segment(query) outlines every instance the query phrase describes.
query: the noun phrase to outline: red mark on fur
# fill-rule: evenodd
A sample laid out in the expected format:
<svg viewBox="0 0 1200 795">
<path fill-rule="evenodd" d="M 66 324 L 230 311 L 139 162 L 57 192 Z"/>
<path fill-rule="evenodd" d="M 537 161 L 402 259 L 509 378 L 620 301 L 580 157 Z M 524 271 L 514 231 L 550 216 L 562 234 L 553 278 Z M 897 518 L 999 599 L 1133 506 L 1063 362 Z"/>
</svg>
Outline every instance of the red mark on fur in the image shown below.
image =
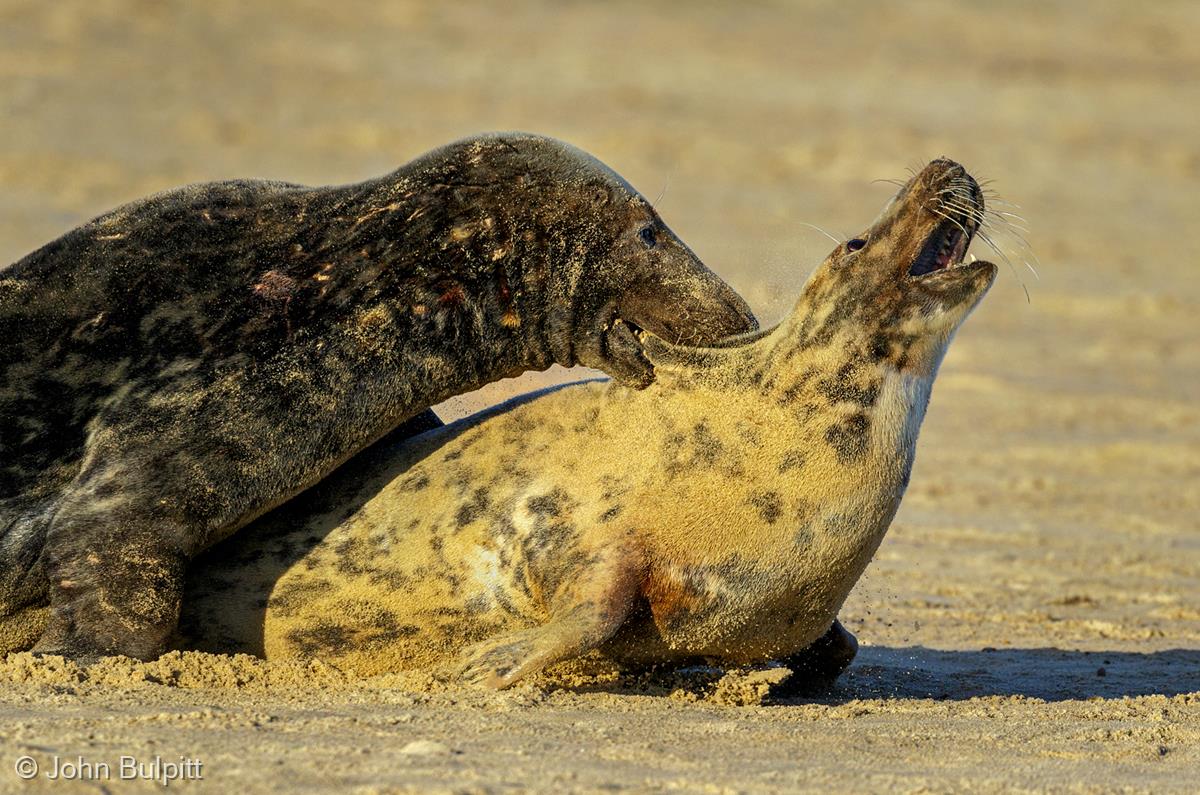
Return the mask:
<svg viewBox="0 0 1200 795">
<path fill-rule="evenodd" d="M 444 307 L 458 307 L 465 303 L 466 295 L 464 290 L 461 284 L 454 283 L 443 288 L 443 291 L 438 300 L 440 305 Z"/>
<path fill-rule="evenodd" d="M 501 266 L 497 271 L 497 288 L 499 303 L 504 309 L 501 319 L 502 325 L 509 328 L 515 328 L 521 325 L 520 318 L 516 311 L 505 271 Z"/>
<path fill-rule="evenodd" d="M 270 270 L 263 274 L 262 278 L 252 288 L 256 295 L 268 301 L 280 301 L 285 302 L 289 301 L 296 289 L 296 280 L 276 270 Z"/>
</svg>

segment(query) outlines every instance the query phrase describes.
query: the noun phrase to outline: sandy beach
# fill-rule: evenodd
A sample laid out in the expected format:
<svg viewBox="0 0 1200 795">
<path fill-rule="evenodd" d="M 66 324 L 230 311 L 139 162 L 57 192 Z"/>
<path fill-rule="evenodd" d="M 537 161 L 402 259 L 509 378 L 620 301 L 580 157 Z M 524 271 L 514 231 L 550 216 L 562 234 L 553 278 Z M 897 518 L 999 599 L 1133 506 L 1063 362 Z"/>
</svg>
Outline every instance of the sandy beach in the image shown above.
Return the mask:
<svg viewBox="0 0 1200 795">
<path fill-rule="evenodd" d="M 908 493 L 888 536 L 840 615 L 863 646 L 851 670 L 829 692 L 795 692 L 777 671 L 618 673 L 598 664 L 572 665 L 500 694 L 441 684 L 419 671 L 358 680 L 331 666 L 174 652 L 150 664 L 112 658 L 91 668 L 19 654 L 0 662 L 0 792 L 115 792 L 163 789 L 163 771 L 190 772 L 172 791 L 500 792 L 505 791 L 864 792 L 1194 792 L 1200 789 L 1200 351 L 1196 336 L 1200 257 L 1199 6 L 1192 3 L 716 3 L 343 3 L 6 2 L 0 8 L 0 263 L 12 262 L 75 225 L 128 199 L 189 182 L 252 176 L 313 184 L 347 183 L 384 173 L 433 146 L 483 130 L 524 129 L 563 138 L 595 154 L 656 202 L 666 222 L 769 323 L 786 313 L 808 274 L 833 245 L 813 224 L 842 239 L 868 225 L 895 188 L 884 182 L 945 154 L 987 180 L 1027 230 L 995 229 L 1000 256 L 977 240 L 971 251 L 1002 266 L 996 286 L 956 338 L 936 384 Z M 503 383 L 438 407 L 448 421 L 531 388 L 580 376 L 558 369 Z M 140 764 L 122 781 L 122 755 Z"/>
</svg>

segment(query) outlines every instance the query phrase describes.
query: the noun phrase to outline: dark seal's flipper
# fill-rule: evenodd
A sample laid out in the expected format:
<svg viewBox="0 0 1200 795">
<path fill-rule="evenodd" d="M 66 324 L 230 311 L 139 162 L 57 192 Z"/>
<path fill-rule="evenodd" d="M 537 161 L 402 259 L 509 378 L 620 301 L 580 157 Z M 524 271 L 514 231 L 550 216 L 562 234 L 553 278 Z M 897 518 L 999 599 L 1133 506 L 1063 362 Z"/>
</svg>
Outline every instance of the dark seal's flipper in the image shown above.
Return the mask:
<svg viewBox="0 0 1200 795">
<path fill-rule="evenodd" d="M 19 504 L 0 505 L 0 658 L 7 653 L 30 648 L 44 630 L 47 619 L 47 603 L 49 587 L 39 557 L 45 544 L 46 518 L 20 510 Z"/>
</svg>

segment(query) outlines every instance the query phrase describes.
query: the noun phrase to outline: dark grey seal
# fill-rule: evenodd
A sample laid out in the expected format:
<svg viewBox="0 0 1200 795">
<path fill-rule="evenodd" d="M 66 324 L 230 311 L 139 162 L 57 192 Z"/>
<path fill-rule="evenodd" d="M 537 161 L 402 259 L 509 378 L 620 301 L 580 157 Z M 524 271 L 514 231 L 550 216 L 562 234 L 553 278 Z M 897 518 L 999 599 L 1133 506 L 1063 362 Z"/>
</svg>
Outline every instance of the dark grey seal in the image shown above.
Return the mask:
<svg viewBox="0 0 1200 795">
<path fill-rule="evenodd" d="M 348 186 L 315 188 L 283 183 L 238 181 L 189 186 L 133 202 L 71 231 L 0 273 L 0 615 L 9 617 L 8 630 L 39 636 L 34 650 L 86 658 L 109 653 L 148 659 L 160 653 L 178 620 L 183 572 L 193 556 L 317 481 L 389 431 L 404 435 L 437 423 L 428 406 L 495 380 L 554 364 L 594 366 L 631 385 L 646 386 L 654 377 L 636 334 L 641 328 L 671 340 L 701 345 L 757 326 L 746 304 L 667 229 L 648 202 L 607 166 L 563 142 L 522 133 L 462 140 L 422 156 L 386 177 Z M 49 591 L 49 622 L 19 619 Z"/>
</svg>

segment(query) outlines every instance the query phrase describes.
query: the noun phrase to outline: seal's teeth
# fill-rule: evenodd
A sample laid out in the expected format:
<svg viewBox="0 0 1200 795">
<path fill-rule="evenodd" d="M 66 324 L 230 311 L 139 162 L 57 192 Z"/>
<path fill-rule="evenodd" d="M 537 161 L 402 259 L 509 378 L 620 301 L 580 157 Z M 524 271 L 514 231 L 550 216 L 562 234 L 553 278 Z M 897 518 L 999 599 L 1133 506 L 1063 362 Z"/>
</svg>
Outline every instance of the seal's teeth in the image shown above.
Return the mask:
<svg viewBox="0 0 1200 795">
<path fill-rule="evenodd" d="M 956 240 L 951 260 L 955 265 L 959 265 L 963 262 L 969 243 L 968 236 L 960 234 Z"/>
</svg>

